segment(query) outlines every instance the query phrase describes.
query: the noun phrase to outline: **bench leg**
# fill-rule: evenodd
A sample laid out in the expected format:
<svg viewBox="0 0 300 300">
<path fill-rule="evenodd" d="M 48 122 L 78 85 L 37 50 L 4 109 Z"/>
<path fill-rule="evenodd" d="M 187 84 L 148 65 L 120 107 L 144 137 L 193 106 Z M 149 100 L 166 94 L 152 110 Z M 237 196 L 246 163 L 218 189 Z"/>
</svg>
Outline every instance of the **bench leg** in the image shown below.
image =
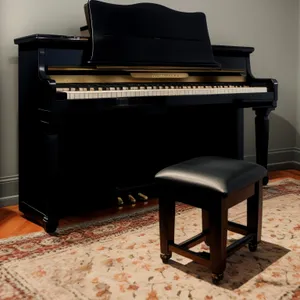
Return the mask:
<svg viewBox="0 0 300 300">
<path fill-rule="evenodd" d="M 166 197 L 163 197 L 159 198 L 159 217 L 160 239 L 160 244 L 161 252 L 160 256 L 163 262 L 164 263 L 168 263 L 168 262 L 172 255 L 172 253 L 169 249 L 169 243 L 174 243 L 175 216 L 175 201 L 170 200 Z"/>
<path fill-rule="evenodd" d="M 210 246 L 210 255 L 212 276 L 212 280 L 214 284 L 216 284 L 223 279 L 223 275 L 226 267 L 227 251 L 227 239 L 228 209 L 225 207 L 224 202 L 220 200 L 219 205 L 217 205 L 209 212 L 210 228 L 209 238 Z"/>
<path fill-rule="evenodd" d="M 263 198 L 262 193 L 263 193 L 262 186 L 262 181 L 260 181 L 255 184 L 255 194 L 247 200 L 247 221 L 248 233 L 250 234 L 254 234 L 254 238 L 253 239 L 249 244 L 249 250 L 253 252 L 254 251 L 256 251 L 258 243 L 260 243 L 261 239 L 262 221 L 262 208 L 263 204 L 262 199 Z"/>
<path fill-rule="evenodd" d="M 202 210 L 202 231 L 207 230 L 209 230 L 209 212 L 203 209 Z M 205 242 L 208 247 L 210 244 L 209 239 L 209 235 L 205 238 Z"/>
</svg>

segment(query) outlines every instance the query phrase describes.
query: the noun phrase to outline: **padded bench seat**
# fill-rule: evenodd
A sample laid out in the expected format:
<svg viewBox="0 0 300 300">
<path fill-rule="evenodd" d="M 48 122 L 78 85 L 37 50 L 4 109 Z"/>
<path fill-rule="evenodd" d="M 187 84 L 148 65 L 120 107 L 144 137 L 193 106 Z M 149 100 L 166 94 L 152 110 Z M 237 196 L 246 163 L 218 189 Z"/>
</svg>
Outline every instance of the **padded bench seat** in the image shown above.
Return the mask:
<svg viewBox="0 0 300 300">
<path fill-rule="evenodd" d="M 262 180 L 267 174 L 267 170 L 258 164 L 240 160 L 220 157 L 207 156 L 194 158 L 165 168 L 155 175 L 159 198 L 159 213 L 160 235 L 161 258 L 164 263 L 168 262 L 174 252 L 189 258 L 211 269 L 213 283 L 218 283 L 223 277 L 226 266 L 226 259 L 243 245 L 248 244 L 250 251 L 255 251 L 261 239 L 262 217 Z M 202 209 L 202 232 L 188 240 L 179 244 L 174 244 L 175 212 L 175 206 L 176 200 Z M 247 199 L 247 226 L 228 221 L 228 209 Z M 210 246 L 210 253 L 195 253 L 189 249 L 204 241 Z M 245 236 L 227 247 L 227 229 Z"/>
</svg>

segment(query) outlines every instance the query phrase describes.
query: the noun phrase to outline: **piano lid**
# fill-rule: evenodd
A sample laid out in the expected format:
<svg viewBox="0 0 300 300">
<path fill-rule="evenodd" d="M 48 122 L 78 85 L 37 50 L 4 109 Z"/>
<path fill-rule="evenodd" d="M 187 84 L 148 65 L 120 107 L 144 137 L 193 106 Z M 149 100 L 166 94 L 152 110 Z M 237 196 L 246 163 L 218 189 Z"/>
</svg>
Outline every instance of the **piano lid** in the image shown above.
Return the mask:
<svg viewBox="0 0 300 300">
<path fill-rule="evenodd" d="M 89 0 L 85 7 L 86 18 L 91 38 L 91 51 L 88 63 L 92 65 L 105 66 L 127 66 L 138 67 L 145 66 L 150 67 L 154 66 L 167 67 L 185 67 L 208 68 L 219 68 L 220 66 L 214 59 L 213 53 L 208 31 L 205 14 L 201 12 L 191 13 L 181 12 L 156 4 L 146 3 L 142 3 L 130 5 L 124 5 L 110 4 L 95 0 Z"/>
</svg>

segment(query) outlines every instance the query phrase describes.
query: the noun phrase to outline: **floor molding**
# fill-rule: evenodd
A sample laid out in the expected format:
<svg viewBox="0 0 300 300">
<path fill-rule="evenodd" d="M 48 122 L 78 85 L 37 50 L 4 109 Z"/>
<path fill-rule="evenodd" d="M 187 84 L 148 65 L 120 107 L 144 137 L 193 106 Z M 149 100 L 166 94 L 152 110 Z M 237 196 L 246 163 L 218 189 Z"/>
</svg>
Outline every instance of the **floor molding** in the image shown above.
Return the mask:
<svg viewBox="0 0 300 300">
<path fill-rule="evenodd" d="M 275 164 L 287 162 L 296 161 L 300 162 L 300 149 L 296 148 L 292 147 L 294 148 L 287 148 L 271 150 L 269 151 L 268 160 L 269 165 L 271 166 Z M 255 162 L 256 160 L 256 156 L 254 155 L 245 155 L 246 160 Z M 299 160 L 295 159 L 299 158 Z M 298 156 L 299 153 L 299 157 Z"/>
<path fill-rule="evenodd" d="M 268 170 L 271 171 L 277 171 L 291 169 L 300 170 L 300 162 L 296 161 L 287 161 L 283 162 L 270 164 L 268 166 Z"/>
<path fill-rule="evenodd" d="M 15 175 L 13 176 L 9 176 L 0 178 L 0 207 L 8 206 L 10 205 L 14 205 L 18 203 L 18 189 L 19 191 L 18 182 L 18 177 L 19 176 Z"/>
<path fill-rule="evenodd" d="M 295 150 L 294 157 L 294 161 L 298 162 L 299 164 L 300 162 L 300 148 L 293 148 L 295 149 L 294 152 Z"/>
<path fill-rule="evenodd" d="M 13 195 L 15 196 L 5 197 L 0 198 L 0 208 L 3 207 L 11 206 L 19 204 L 18 203 L 18 195 Z"/>
<path fill-rule="evenodd" d="M 291 148 L 288 148 L 272 150 L 269 151 L 268 160 L 268 170 L 273 171 L 280 170 L 293 169 L 300 170 L 300 149 L 295 147 Z M 256 161 L 256 156 L 254 155 L 246 155 L 245 158 L 246 160 L 254 162 Z"/>
<path fill-rule="evenodd" d="M 288 148 L 272 150 L 269 151 L 269 160 L 268 169 L 271 171 L 281 170 L 292 169 L 300 170 L 300 148 L 293 147 L 295 148 Z M 0 178 L 0 207 L 15 205 L 18 203 L 18 176 L 16 175 L 14 176 L 9 176 Z M 245 160 L 251 161 L 255 162 L 256 158 L 255 155 L 246 155 Z"/>
<path fill-rule="evenodd" d="M 300 170 L 300 149 L 295 147 L 291 148 L 287 148 L 272 150 L 269 151 L 268 160 L 268 170 L 273 171 L 281 170 L 292 169 Z M 256 161 L 256 156 L 254 155 L 246 155 L 245 158 L 246 160 L 254 162 Z"/>
</svg>

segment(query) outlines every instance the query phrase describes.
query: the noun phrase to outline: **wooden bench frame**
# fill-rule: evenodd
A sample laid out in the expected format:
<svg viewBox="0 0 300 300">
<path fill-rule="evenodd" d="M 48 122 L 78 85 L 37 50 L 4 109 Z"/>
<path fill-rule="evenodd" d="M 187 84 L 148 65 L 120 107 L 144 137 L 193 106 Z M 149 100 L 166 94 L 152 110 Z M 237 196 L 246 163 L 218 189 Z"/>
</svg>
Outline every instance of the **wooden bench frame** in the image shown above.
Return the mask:
<svg viewBox="0 0 300 300">
<path fill-rule="evenodd" d="M 248 243 L 249 251 L 256 251 L 258 243 L 261 241 L 262 219 L 262 179 L 240 190 L 224 196 L 216 192 L 200 191 L 189 189 L 177 189 L 171 186 L 167 186 L 161 187 L 159 202 L 159 219 L 160 235 L 161 259 L 166 264 L 172 256 L 172 252 L 179 254 L 211 269 L 213 283 L 217 284 L 223 277 L 224 272 L 226 268 L 226 258 Z M 175 215 L 175 204 L 177 201 L 203 209 L 202 210 L 202 232 L 195 236 L 179 244 L 174 243 Z M 228 209 L 247 199 L 247 226 L 228 221 Z M 245 236 L 227 247 L 227 231 L 229 230 Z M 204 252 L 197 253 L 189 249 L 204 241 L 210 246 L 210 253 Z"/>
</svg>

